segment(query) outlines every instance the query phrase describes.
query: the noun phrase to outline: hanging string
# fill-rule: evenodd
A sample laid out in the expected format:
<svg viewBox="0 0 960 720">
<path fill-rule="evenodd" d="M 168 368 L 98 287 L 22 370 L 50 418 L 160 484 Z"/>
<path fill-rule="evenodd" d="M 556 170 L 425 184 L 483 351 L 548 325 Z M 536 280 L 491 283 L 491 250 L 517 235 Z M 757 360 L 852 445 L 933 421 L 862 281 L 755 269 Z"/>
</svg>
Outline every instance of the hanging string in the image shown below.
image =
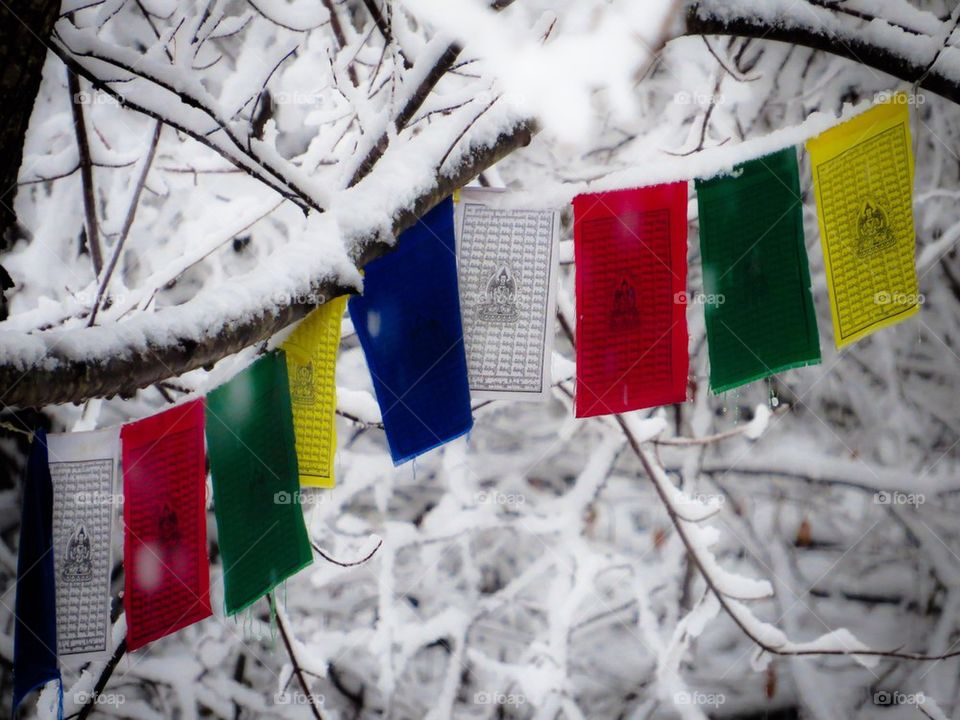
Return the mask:
<svg viewBox="0 0 960 720">
<path fill-rule="evenodd" d="M 275 646 L 278 632 L 277 629 L 277 610 L 275 602 L 272 597 L 268 597 L 269 617 L 269 629 L 271 646 Z M 280 585 L 281 592 L 284 596 L 286 592 L 286 584 L 285 582 Z"/>
</svg>

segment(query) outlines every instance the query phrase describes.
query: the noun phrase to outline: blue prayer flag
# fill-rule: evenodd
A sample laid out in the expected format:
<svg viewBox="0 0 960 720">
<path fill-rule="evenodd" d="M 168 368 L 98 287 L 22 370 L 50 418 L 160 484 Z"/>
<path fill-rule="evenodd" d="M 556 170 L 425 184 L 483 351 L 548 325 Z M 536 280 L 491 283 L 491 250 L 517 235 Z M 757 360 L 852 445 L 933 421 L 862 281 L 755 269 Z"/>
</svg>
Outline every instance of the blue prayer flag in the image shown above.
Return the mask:
<svg viewBox="0 0 960 720">
<path fill-rule="evenodd" d="M 401 235 L 396 250 L 366 265 L 364 293 L 349 300 L 349 310 L 369 367 L 393 461 L 398 465 L 468 432 L 473 423 L 462 329 L 455 254 L 453 203 L 448 197 Z"/>
<path fill-rule="evenodd" d="M 45 432 L 40 429 L 35 432 L 29 456 L 23 490 L 15 610 L 13 717 L 22 700 L 32 691 L 52 680 L 60 680 L 57 656 L 54 562 L 52 543 L 52 508 L 53 496 Z M 59 714 L 62 715 L 62 700 Z"/>
</svg>

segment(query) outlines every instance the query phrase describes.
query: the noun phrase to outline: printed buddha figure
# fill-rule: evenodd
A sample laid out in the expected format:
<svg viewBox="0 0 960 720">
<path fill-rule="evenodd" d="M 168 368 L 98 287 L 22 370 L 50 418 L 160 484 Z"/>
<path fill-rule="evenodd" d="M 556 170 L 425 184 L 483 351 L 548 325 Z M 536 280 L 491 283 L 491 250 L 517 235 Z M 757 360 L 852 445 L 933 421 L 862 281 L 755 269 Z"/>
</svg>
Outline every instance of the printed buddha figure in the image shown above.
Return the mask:
<svg viewBox="0 0 960 720">
<path fill-rule="evenodd" d="M 314 390 L 314 382 L 313 363 L 310 362 L 304 365 L 296 365 L 292 383 L 290 388 L 292 401 L 299 404 L 313 404 L 315 399 Z"/>
<path fill-rule="evenodd" d="M 887 219 L 887 215 L 882 208 L 871 200 L 867 200 L 861 208 L 857 222 L 857 254 L 861 257 L 868 256 L 892 246 L 896 241 Z"/>
<path fill-rule="evenodd" d="M 176 514 L 170 506 L 165 503 L 161 511 L 159 518 L 159 538 L 161 543 L 166 546 L 174 546 L 178 544 L 180 540 L 179 522 Z"/>
<path fill-rule="evenodd" d="M 83 524 L 78 524 L 68 540 L 64 565 L 61 574 L 64 581 L 76 583 L 89 581 L 92 577 L 92 551 L 91 542 Z"/>
<path fill-rule="evenodd" d="M 485 297 L 480 309 L 480 318 L 492 322 L 509 323 L 515 322 L 519 316 L 519 311 L 517 301 L 517 283 L 515 277 L 508 267 L 504 265 L 494 272 L 487 283 Z"/>
<path fill-rule="evenodd" d="M 623 279 L 614 292 L 613 302 L 610 313 L 610 323 L 612 329 L 628 329 L 635 325 L 639 320 L 636 292 L 633 286 L 627 279 Z"/>
</svg>

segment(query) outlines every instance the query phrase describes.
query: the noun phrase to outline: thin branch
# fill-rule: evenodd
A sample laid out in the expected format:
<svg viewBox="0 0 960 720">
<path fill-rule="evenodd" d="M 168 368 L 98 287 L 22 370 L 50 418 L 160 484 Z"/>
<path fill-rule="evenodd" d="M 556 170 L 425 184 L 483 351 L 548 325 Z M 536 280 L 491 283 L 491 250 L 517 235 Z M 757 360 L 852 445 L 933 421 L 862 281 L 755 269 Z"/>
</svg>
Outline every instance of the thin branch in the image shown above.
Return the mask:
<svg viewBox="0 0 960 720">
<path fill-rule="evenodd" d="M 105 665 L 87 698 L 86 702 L 74 716 L 81 720 L 85 720 L 95 708 L 97 699 L 104 690 L 109 680 L 119 663 L 127 652 L 126 633 L 116 647 L 112 656 Z M 111 623 L 116 623 L 123 611 L 123 600 L 119 597 L 111 609 L 110 618 Z"/>
<path fill-rule="evenodd" d="M 93 303 L 87 326 L 94 326 L 97 314 L 135 218 L 141 195 L 157 149 L 163 125 L 158 120 L 155 124 L 149 149 L 140 175 L 137 180 L 120 235 L 113 250 L 112 256 L 100 282 L 97 293 Z"/>
<path fill-rule="evenodd" d="M 491 108 L 501 97 L 497 95 L 473 117 L 470 121 L 461 131 L 456 137 L 442 157 L 437 166 L 437 173 L 441 172 L 446 161 L 452 152 L 467 133 L 482 116 L 491 109 Z"/>
<path fill-rule="evenodd" d="M 67 69 L 68 92 L 72 112 L 77 143 L 85 219 L 85 230 L 87 246 L 91 256 L 95 276 L 99 277 L 103 268 L 103 262 L 96 211 L 95 195 L 92 170 L 93 166 L 83 108 L 80 82 L 76 74 Z"/>
<path fill-rule="evenodd" d="M 315 26 L 306 26 L 296 27 L 282 22 L 271 16 L 261 8 L 252 0 L 247 0 L 248 4 L 254 9 L 256 13 L 277 26 L 294 32 L 303 33 L 313 30 L 326 25 L 329 21 L 321 23 Z"/>
<path fill-rule="evenodd" d="M 703 437 L 690 437 L 658 438 L 653 440 L 654 445 L 688 447 L 714 444 L 729 439 L 746 434 L 750 428 L 749 424 L 744 424 L 730 430 Z M 776 408 L 771 415 L 775 416 L 783 414 L 792 408 L 788 403 L 783 403 Z"/>
<path fill-rule="evenodd" d="M 294 673 L 307 699 L 313 715 L 316 720 L 323 720 L 323 717 L 308 684 L 295 652 L 288 630 L 277 607 L 272 593 L 268 593 L 267 598 L 271 611 L 276 619 L 277 626 L 283 642 L 291 661 Z"/>
<path fill-rule="evenodd" d="M 363 0 L 364 6 L 366 7 L 385 42 L 387 46 L 394 40 L 390 25 L 377 5 L 375 0 Z M 398 44 L 397 50 L 404 64 L 405 69 L 410 69 L 412 65 L 403 50 Z"/>
<path fill-rule="evenodd" d="M 367 422 L 356 416 L 348 412 L 337 409 L 336 414 L 365 429 L 383 429 L 384 427 L 383 422 L 371 423 Z"/>
<path fill-rule="evenodd" d="M 383 539 L 379 538 L 377 545 L 364 557 L 356 561 L 340 561 L 326 553 L 326 552 L 311 540 L 311 544 L 315 552 L 326 560 L 331 563 L 345 568 L 358 566 L 364 564 L 372 558 L 381 547 L 383 543 Z"/>
<path fill-rule="evenodd" d="M 98 678 L 94 687 L 87 697 L 87 700 L 76 715 L 77 720 L 85 720 L 93 711 L 96 707 L 96 701 L 105 688 L 115 669 L 126 653 L 127 649 L 126 636 L 117 646 L 113 654 Z"/>
<path fill-rule="evenodd" d="M 347 46 L 347 40 L 337 11 L 332 0 L 321 0 L 327 9 L 330 17 L 331 28 L 338 45 L 338 51 L 344 51 Z M 358 84 L 358 78 L 355 67 L 352 63 L 348 63 L 347 69 L 349 78 L 355 88 Z"/>
</svg>

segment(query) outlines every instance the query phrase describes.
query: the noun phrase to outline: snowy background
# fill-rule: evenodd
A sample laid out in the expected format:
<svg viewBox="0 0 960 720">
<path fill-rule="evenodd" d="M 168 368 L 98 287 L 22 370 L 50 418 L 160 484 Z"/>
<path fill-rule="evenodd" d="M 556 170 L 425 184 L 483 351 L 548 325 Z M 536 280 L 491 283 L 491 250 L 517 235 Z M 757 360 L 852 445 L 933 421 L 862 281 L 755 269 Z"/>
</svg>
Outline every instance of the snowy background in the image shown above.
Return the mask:
<svg viewBox="0 0 960 720">
<path fill-rule="evenodd" d="M 0 260 L 16 283 L 0 332 L 0 361 L 13 365 L 143 354 L 145 347 L 255 318 L 262 308 L 308 301 L 319 278 L 346 288 L 360 286 L 350 255 L 476 149 L 531 117 L 543 128 L 530 144 L 483 173 L 483 184 L 514 189 L 516 206 L 563 207 L 558 331 L 553 362 L 554 396 L 542 405 L 478 401 L 472 434 L 399 469 L 390 462 L 363 355 L 347 320 L 338 364 L 338 489 L 308 493 L 304 508 L 314 544 L 345 564 L 375 553 L 367 563 L 344 568 L 320 556 L 278 595 L 278 609 L 312 697 L 306 697 L 264 602 L 240 620 L 225 619 L 212 509 L 210 515 L 214 617 L 119 660 L 93 713 L 118 717 L 313 717 L 311 698 L 325 718 L 960 718 L 960 659 L 927 660 L 960 648 L 960 534 L 958 492 L 960 304 L 960 117 L 955 104 L 871 68 L 800 46 L 744 39 L 683 37 L 684 3 L 655 0 L 518 0 L 496 14 L 478 0 L 384 2 L 65 0 L 27 138 L 16 203 L 19 227 Z M 897 88 L 910 92 L 915 148 L 920 315 L 837 353 L 834 347 L 807 155 L 800 149 L 807 240 L 824 362 L 719 396 L 709 395 L 695 199 L 690 200 L 690 400 L 682 405 L 615 418 L 576 420 L 572 417 L 574 307 L 570 199 L 579 192 L 690 178 L 803 141 Z M 709 7 L 827 30 L 836 42 L 865 37 L 960 79 L 960 49 L 953 49 L 951 5 L 942 0 L 834 2 L 715 0 Z M 45 407 L 42 420 L 55 430 L 92 429 L 140 418 L 222 383 L 283 334 L 220 361 L 119 398 Z M 0 620 L 0 715 L 9 707 L 21 441 L 4 432 Z M 78 106 L 86 122 L 101 270 L 95 271 L 75 123 Z M 65 715 L 83 707 L 104 665 L 65 670 Z M 396 122 L 418 85 L 456 47 L 443 78 L 400 128 Z M 389 146 L 362 181 L 351 182 L 382 136 Z M 1 418 L 29 425 L 38 415 L 9 410 Z M 84 74 L 71 89 L 62 57 Z M 49 716 L 50 691 L 29 711 Z"/>
</svg>

